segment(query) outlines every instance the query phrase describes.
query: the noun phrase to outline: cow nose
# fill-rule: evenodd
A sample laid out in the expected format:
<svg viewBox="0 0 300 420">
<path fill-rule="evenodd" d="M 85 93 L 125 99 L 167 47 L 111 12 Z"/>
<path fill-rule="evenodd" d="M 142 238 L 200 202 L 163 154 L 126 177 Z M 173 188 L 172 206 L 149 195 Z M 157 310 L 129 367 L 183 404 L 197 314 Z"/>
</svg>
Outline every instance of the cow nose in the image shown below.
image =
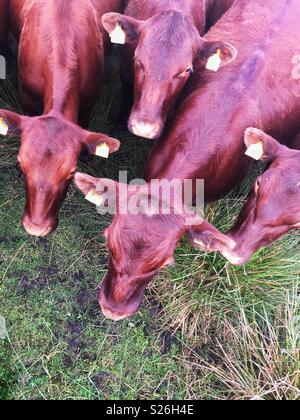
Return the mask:
<svg viewBox="0 0 300 420">
<path fill-rule="evenodd" d="M 241 257 L 233 251 L 228 250 L 224 250 L 221 252 L 224 257 L 225 258 L 232 264 L 238 266 L 242 266 L 246 264 L 249 260 L 249 259 L 245 257 Z"/>
<path fill-rule="evenodd" d="M 24 217 L 23 221 L 23 225 L 25 230 L 29 235 L 37 237 L 44 237 L 52 233 L 56 226 L 56 222 L 55 224 L 51 223 L 36 224 L 31 221 L 26 217 Z"/>
<path fill-rule="evenodd" d="M 32 236 L 39 237 L 44 237 L 48 235 L 52 232 L 52 228 L 50 227 L 42 227 L 35 225 L 29 225 L 25 223 L 24 224 L 24 228 L 27 233 Z"/>
<path fill-rule="evenodd" d="M 161 125 L 158 123 L 152 123 L 135 120 L 132 120 L 129 126 L 129 130 L 134 134 L 137 136 L 153 140 L 158 138 L 160 134 L 161 130 Z"/>
<path fill-rule="evenodd" d="M 101 309 L 104 316 L 108 319 L 115 321 L 119 321 L 124 319 L 128 317 L 129 315 L 126 314 L 122 314 L 111 311 L 110 309 L 103 306 L 101 306 Z"/>
<path fill-rule="evenodd" d="M 98 297 L 98 301 L 102 311 L 103 315 L 107 318 L 114 321 L 120 321 L 132 315 L 130 314 L 129 314 L 125 311 L 116 310 L 115 307 L 113 310 L 111 307 L 103 292 L 103 290 L 101 290 Z"/>
</svg>

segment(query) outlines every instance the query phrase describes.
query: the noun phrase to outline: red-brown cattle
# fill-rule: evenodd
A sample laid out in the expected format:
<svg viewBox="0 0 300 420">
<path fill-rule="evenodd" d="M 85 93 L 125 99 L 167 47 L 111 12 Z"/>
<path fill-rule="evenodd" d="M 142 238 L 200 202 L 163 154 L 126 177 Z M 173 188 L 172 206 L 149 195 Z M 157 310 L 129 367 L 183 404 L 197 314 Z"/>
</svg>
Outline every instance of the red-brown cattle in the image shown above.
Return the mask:
<svg viewBox="0 0 300 420">
<path fill-rule="evenodd" d="M 236 50 L 228 43 L 224 43 L 220 40 L 208 41 L 201 37 L 204 33 L 208 20 L 219 18 L 233 2 L 233 0 L 187 0 L 183 2 L 176 0 L 130 0 L 124 15 L 112 13 L 103 16 L 102 23 L 110 35 L 119 24 L 126 36 L 127 45 L 122 56 L 123 77 L 129 84 L 134 73 L 134 104 L 129 120 L 128 127 L 131 132 L 138 136 L 150 139 L 157 139 L 161 135 L 167 119 L 179 95 L 193 72 L 195 60 L 200 56 L 204 59 L 212 56 L 219 50 L 223 65 L 227 64 L 235 58 Z"/>
<path fill-rule="evenodd" d="M 7 49 L 8 37 L 8 28 L 9 16 L 8 11 L 9 5 L 8 0 L 0 0 L 0 54 L 4 54 L 5 53 Z"/>
<path fill-rule="evenodd" d="M 226 13 L 236 0 L 220 0 L 222 1 L 214 0 L 209 0 L 207 1 L 206 2 L 206 6 L 208 11 L 207 16 L 207 21 L 206 26 L 207 30 L 211 29 L 211 27 L 215 25 L 220 18 Z"/>
<path fill-rule="evenodd" d="M 235 248 L 222 254 L 233 264 L 245 265 L 256 251 L 271 244 L 278 239 L 292 230 L 300 228 L 300 135 L 291 146 L 299 150 L 295 150 L 281 144 L 260 130 L 254 129 L 247 129 L 245 136 L 246 147 L 256 144 L 262 145 L 263 153 L 261 160 L 269 162 L 270 165 L 264 174 L 258 178 L 251 193 L 234 226 L 227 234 L 237 243 Z"/>
<path fill-rule="evenodd" d="M 159 270 L 174 263 L 173 253 L 178 243 L 186 233 L 191 239 L 204 236 L 218 243 L 220 252 L 226 249 L 235 249 L 236 243 L 220 232 L 213 226 L 205 221 L 187 206 L 177 207 L 175 199 L 171 191 L 166 192 L 165 186 L 161 185 L 157 194 L 152 191 L 158 191 L 154 185 L 132 186 L 123 185 L 107 179 L 98 179 L 78 172 L 74 177 L 77 186 L 89 200 L 90 195 L 94 203 L 100 206 L 103 204 L 116 205 L 116 214 L 110 227 L 105 233 L 110 252 L 110 263 L 108 273 L 104 281 L 99 298 L 99 302 L 106 317 L 111 319 L 118 320 L 128 317 L 137 311 L 142 301 L 145 288 Z M 153 211 L 156 207 L 165 210 Z"/>
<path fill-rule="evenodd" d="M 18 158 L 25 180 L 27 197 L 23 220 L 24 227 L 29 234 L 37 236 L 44 236 L 52 232 L 57 227 L 59 210 L 66 195 L 70 183 L 75 173 L 80 154 L 86 151 L 95 152 L 96 146 L 104 142 L 109 146 L 110 152 L 116 151 L 119 147 L 119 142 L 104 135 L 86 131 L 76 124 L 86 125 L 100 86 L 104 63 L 104 46 L 107 35 L 101 26 L 101 18 L 104 13 L 113 10 L 121 10 L 121 0 L 76 0 L 35 1 L 29 0 L 10 0 L 11 21 L 14 31 L 19 40 L 19 80 L 21 97 L 25 112 L 30 116 L 41 115 L 34 117 L 25 117 L 4 110 L 0 112 L 12 132 L 21 132 L 21 146 Z"/>
<path fill-rule="evenodd" d="M 248 127 L 255 126 L 283 139 L 295 134 L 299 128 L 300 114 L 300 82 L 295 71 L 295 56 L 299 55 L 300 49 L 299 23 L 300 19 L 300 4 L 298 0 L 240 0 L 234 4 L 228 13 L 206 36 L 210 42 L 220 39 L 233 43 L 238 52 L 236 60 L 216 73 L 203 73 L 201 67 L 195 71 L 193 85 L 195 90 L 180 107 L 172 125 L 163 139 L 156 144 L 148 169 L 148 179 L 204 179 L 206 200 L 211 201 L 223 196 L 241 181 L 248 173 L 253 161 L 245 156 L 244 133 Z M 100 293 L 99 301 L 104 313 L 111 318 L 119 319 L 133 314 L 141 304 L 145 288 L 157 271 L 167 262 L 172 260 L 175 247 L 184 233 L 188 232 L 191 242 L 200 249 L 216 249 L 229 252 L 232 244 L 221 238 L 210 229 L 203 229 L 203 224 L 190 230 L 181 219 L 163 215 L 125 215 L 117 213 L 106 234 L 111 257 L 109 270 Z M 90 179 L 79 176 L 76 180 L 78 186 L 86 192 L 94 186 Z"/>
</svg>

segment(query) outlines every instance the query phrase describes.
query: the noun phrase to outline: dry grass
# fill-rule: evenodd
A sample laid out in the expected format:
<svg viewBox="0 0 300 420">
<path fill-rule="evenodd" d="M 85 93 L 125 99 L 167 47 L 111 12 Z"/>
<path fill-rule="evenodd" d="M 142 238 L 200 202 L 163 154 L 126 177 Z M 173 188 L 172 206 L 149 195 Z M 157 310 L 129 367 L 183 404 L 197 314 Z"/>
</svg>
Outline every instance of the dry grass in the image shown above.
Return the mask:
<svg viewBox="0 0 300 420">
<path fill-rule="evenodd" d="M 300 380 L 300 352 L 299 348 L 300 334 L 300 325 L 299 318 L 300 302 L 297 286 L 292 291 L 287 293 L 285 304 L 278 308 L 278 312 L 272 317 L 266 312 L 262 315 L 253 311 L 251 315 L 247 315 L 243 306 L 240 306 L 239 316 L 233 321 L 225 316 L 223 320 L 218 327 L 219 332 L 209 344 L 209 348 L 206 353 L 198 352 L 190 348 L 186 348 L 184 359 L 187 369 L 190 369 L 190 382 L 194 381 L 192 389 L 201 389 L 202 393 L 207 391 L 207 398 L 225 398 L 239 400 L 298 400 L 300 396 L 299 384 Z M 207 387 L 208 378 L 216 385 Z"/>
</svg>

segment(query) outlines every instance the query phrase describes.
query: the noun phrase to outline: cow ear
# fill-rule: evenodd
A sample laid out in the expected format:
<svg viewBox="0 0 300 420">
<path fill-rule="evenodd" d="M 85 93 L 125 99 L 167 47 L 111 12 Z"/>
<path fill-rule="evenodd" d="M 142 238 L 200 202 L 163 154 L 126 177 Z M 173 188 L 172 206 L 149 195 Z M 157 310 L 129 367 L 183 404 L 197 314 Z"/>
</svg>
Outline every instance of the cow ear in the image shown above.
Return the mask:
<svg viewBox="0 0 300 420">
<path fill-rule="evenodd" d="M 112 34 L 115 29 L 119 26 L 124 33 L 126 38 L 125 42 L 130 42 L 138 39 L 140 33 L 142 22 L 131 17 L 127 16 L 117 13 L 108 13 L 102 16 L 102 22 L 103 26 L 108 33 Z"/>
<path fill-rule="evenodd" d="M 256 160 L 268 161 L 276 159 L 282 152 L 286 147 L 282 145 L 273 138 L 262 131 L 258 129 L 254 128 L 248 128 L 245 133 L 244 140 L 247 150 L 246 154 Z"/>
<path fill-rule="evenodd" d="M 77 172 L 74 177 L 75 183 L 79 190 L 85 195 L 87 195 L 91 190 L 96 189 L 96 184 L 97 186 L 98 179 L 83 173 Z"/>
<path fill-rule="evenodd" d="M 81 173 L 77 172 L 74 177 L 75 183 L 78 188 L 84 195 L 86 199 L 97 206 L 103 206 L 106 202 L 108 207 L 111 205 L 115 206 L 117 195 L 118 183 L 112 180 L 108 179 L 103 179 L 95 178 L 91 176 Z"/>
<path fill-rule="evenodd" d="M 26 118 L 16 113 L 7 110 L 1 109 L 0 112 L 0 134 L 5 135 L 19 135 L 22 128 L 22 124 Z"/>
<path fill-rule="evenodd" d="M 85 132 L 84 146 L 88 148 L 89 153 L 101 157 L 108 158 L 110 154 L 111 154 L 119 150 L 120 146 L 120 142 L 117 139 L 101 134 L 89 132 Z"/>
<path fill-rule="evenodd" d="M 236 59 L 238 53 L 236 48 L 232 45 L 228 43 L 220 41 L 210 41 L 203 39 L 204 42 L 200 50 L 200 58 L 204 60 L 210 60 L 215 58 L 219 60 L 219 64 L 216 68 L 228 65 Z"/>
<path fill-rule="evenodd" d="M 216 228 L 205 220 L 201 224 L 190 227 L 187 232 L 190 242 L 194 247 L 207 252 L 223 252 L 227 250 L 232 250 L 236 247 L 236 243 L 232 239 L 227 236 L 223 234 Z"/>
</svg>

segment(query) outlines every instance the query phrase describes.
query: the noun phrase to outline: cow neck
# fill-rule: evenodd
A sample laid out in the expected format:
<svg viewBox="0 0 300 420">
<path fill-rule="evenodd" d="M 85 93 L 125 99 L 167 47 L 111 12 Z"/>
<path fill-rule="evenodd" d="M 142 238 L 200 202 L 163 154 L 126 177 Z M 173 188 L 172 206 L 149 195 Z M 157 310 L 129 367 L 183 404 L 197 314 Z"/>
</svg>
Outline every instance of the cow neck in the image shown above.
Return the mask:
<svg viewBox="0 0 300 420">
<path fill-rule="evenodd" d="M 79 103 L 78 90 L 76 87 L 77 82 L 73 80 L 74 78 L 71 71 L 64 69 L 59 69 L 59 66 L 56 70 L 52 70 L 49 75 L 48 83 L 46 87 L 44 101 L 44 114 L 54 113 L 58 113 L 63 115 L 67 119 L 74 123 L 78 122 Z"/>
</svg>

